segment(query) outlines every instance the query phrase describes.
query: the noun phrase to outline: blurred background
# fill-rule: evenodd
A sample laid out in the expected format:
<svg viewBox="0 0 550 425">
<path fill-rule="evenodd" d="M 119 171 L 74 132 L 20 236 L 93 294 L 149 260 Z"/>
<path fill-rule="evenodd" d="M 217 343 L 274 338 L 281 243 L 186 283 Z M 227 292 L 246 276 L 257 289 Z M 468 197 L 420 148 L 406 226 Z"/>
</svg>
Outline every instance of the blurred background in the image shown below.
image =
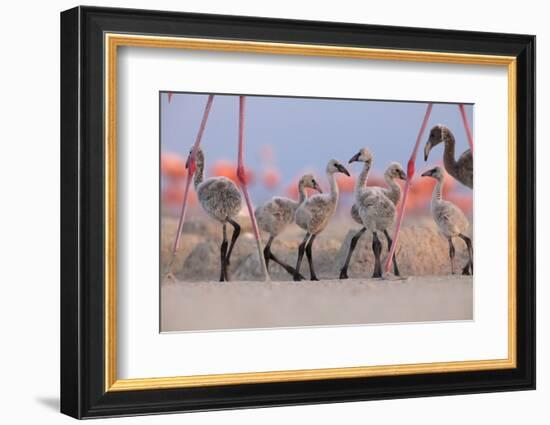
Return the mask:
<svg viewBox="0 0 550 425">
<path fill-rule="evenodd" d="M 345 164 L 362 147 L 368 147 L 374 155 L 373 168 L 369 176 L 368 185 L 384 185 L 383 172 L 391 161 L 400 162 L 405 169 L 426 109 L 426 103 L 384 101 L 248 96 L 245 121 L 245 161 L 251 195 L 256 206 L 275 194 L 297 198 L 297 180 L 306 172 L 314 173 L 326 189 L 324 170 L 328 159 L 335 158 Z M 178 214 L 181 203 L 186 172 L 184 165 L 186 156 L 195 139 L 201 120 L 207 98 L 205 94 L 161 93 L 161 169 L 162 209 L 165 214 Z M 238 126 L 238 96 L 216 94 L 201 144 L 206 156 L 205 176 L 223 175 L 235 180 Z M 456 104 L 436 104 L 433 109 L 424 139 L 432 126 L 441 123 L 449 127 L 456 137 L 456 157 L 469 148 L 461 118 Z M 429 213 L 428 207 L 434 182 L 431 178 L 414 180 L 408 200 L 407 213 L 414 215 Z M 448 177 L 443 195 L 457 204 L 468 214 L 472 213 L 472 192 Z M 337 175 L 342 196 L 339 211 L 347 211 L 352 202 L 355 179 L 362 166 L 356 163 L 348 167 L 352 177 Z M 422 140 L 417 159 L 417 174 L 442 161 L 443 144 L 433 149 L 428 163 L 424 163 L 422 149 L 426 140 Z M 473 128 L 473 105 L 466 105 L 466 112 Z M 190 200 L 190 214 L 196 206 L 196 196 L 192 192 Z"/>
<path fill-rule="evenodd" d="M 383 101 L 247 96 L 245 123 L 245 164 L 253 203 L 256 207 L 276 194 L 298 199 L 297 181 L 305 173 L 314 173 L 324 190 L 329 189 L 325 173 L 326 164 L 332 158 L 339 159 L 349 170 L 352 177 L 336 174 L 341 194 L 337 211 L 327 227 L 315 241 L 315 260 L 322 277 L 335 278 L 346 256 L 350 240 L 360 226 L 350 219 L 355 180 L 362 167 L 359 163 L 348 164 L 348 160 L 363 147 L 368 147 L 374 155 L 373 167 L 367 185 L 386 186 L 382 174 L 391 161 L 398 161 L 405 169 L 426 110 L 426 103 Z M 416 174 L 408 199 L 405 219 L 397 250 L 398 261 L 403 273 L 410 275 L 440 275 L 449 273 L 448 243 L 438 232 L 431 216 L 429 206 L 435 179 L 418 177 L 420 173 L 442 162 L 443 144 L 433 148 L 428 163 L 423 160 L 423 149 L 431 127 L 439 123 L 449 127 L 456 137 L 456 158 L 469 147 L 457 104 L 435 104 L 417 155 Z M 168 93 L 160 93 L 161 146 L 161 268 L 166 268 L 175 234 L 184 191 L 186 173 L 185 160 L 195 140 L 207 99 L 206 94 Z M 219 246 L 221 239 L 221 226 L 207 216 L 198 204 L 193 188 L 190 192 L 188 215 L 183 230 L 182 241 L 175 260 L 175 273 L 179 280 L 190 281 L 216 280 L 219 273 Z M 216 95 L 212 107 L 201 144 L 205 157 L 205 177 L 222 175 L 236 181 L 239 101 L 235 95 Z M 248 216 L 244 205 L 238 220 L 244 231 L 235 247 L 231 268 L 232 280 L 248 280 L 262 279 Z M 292 224 L 275 241 L 272 248 L 283 261 L 293 265 L 304 232 Z M 371 250 L 372 235 L 366 234 L 361 239 L 350 264 L 350 276 L 364 276 L 371 272 L 373 261 Z M 444 188 L 444 197 L 454 202 L 471 218 L 473 193 L 448 176 Z M 278 266 L 271 266 L 270 271 L 273 280 L 289 280 L 290 276 Z M 465 247 L 457 245 L 459 262 L 467 261 Z M 467 115 L 473 127 L 473 105 L 466 105 Z"/>
</svg>

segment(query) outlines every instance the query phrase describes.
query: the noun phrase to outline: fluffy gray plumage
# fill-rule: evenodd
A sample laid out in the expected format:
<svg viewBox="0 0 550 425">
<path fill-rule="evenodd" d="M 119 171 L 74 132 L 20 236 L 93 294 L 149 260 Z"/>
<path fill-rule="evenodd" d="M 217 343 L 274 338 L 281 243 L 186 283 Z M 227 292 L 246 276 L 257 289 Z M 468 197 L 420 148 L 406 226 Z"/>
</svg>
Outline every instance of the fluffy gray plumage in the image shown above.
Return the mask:
<svg viewBox="0 0 550 425">
<path fill-rule="evenodd" d="M 394 181 L 399 178 L 405 180 L 406 176 L 401 165 L 396 162 L 391 162 L 383 175 L 388 186 L 387 188 L 369 186 L 367 189 L 365 186 L 367 177 L 370 167 L 364 167 L 357 180 L 356 185 L 356 194 L 365 190 L 365 189 L 372 190 L 379 190 L 384 195 L 392 201 L 394 205 L 397 205 L 401 197 L 401 187 Z M 359 204 L 353 203 L 351 210 L 351 216 L 356 223 L 360 224 L 364 224 L 359 214 Z"/>
<path fill-rule="evenodd" d="M 330 192 L 325 194 L 317 194 L 312 196 L 303 202 L 296 210 L 295 220 L 297 225 L 312 235 L 316 235 L 324 230 L 335 211 L 339 197 L 339 191 L 334 174 L 338 172 L 342 172 L 343 167 L 337 160 L 331 159 L 326 168 L 326 172 L 330 187 Z"/>
<path fill-rule="evenodd" d="M 437 182 L 434 188 L 431 205 L 431 212 L 441 234 L 447 238 L 449 245 L 449 254 L 451 265 L 451 274 L 454 274 L 455 248 L 453 242 L 453 237 L 458 237 L 464 241 L 468 250 L 469 260 L 465 267 L 462 270 L 462 274 L 469 275 L 473 273 L 473 248 L 471 240 L 465 233 L 469 226 L 469 222 L 461 210 L 451 202 L 443 200 L 441 192 L 444 178 L 444 172 L 440 167 L 436 167 L 422 174 L 422 176 L 429 176 L 435 178 Z"/>
<path fill-rule="evenodd" d="M 401 193 L 400 187 L 395 183 L 394 178 L 404 178 L 404 173 L 400 165 L 392 162 L 384 174 L 390 188 L 371 187 L 365 186 L 372 163 L 372 155 L 367 148 L 363 148 L 349 162 L 363 162 L 364 166 L 356 183 L 355 193 L 356 201 L 351 211 L 352 217 L 370 231 L 384 231 L 393 224 L 395 217 L 395 205 L 399 200 Z"/>
<path fill-rule="evenodd" d="M 296 212 L 295 218 L 296 224 L 306 231 L 305 237 L 299 247 L 297 261 L 294 273 L 294 281 L 303 280 L 303 278 L 300 274 L 300 268 L 304 252 L 306 253 L 309 265 L 310 273 L 310 278 L 313 282 L 319 280 L 315 272 L 314 267 L 312 246 L 317 235 L 324 230 L 335 211 L 338 201 L 339 195 L 339 191 L 334 174 L 340 172 L 350 176 L 348 170 L 336 160 L 332 159 L 328 163 L 326 169 L 327 177 L 330 187 L 330 192 L 327 194 L 321 194 L 315 195 L 301 203 Z"/>
<path fill-rule="evenodd" d="M 394 224 L 396 208 L 395 204 L 379 190 L 371 190 L 367 189 L 356 197 L 356 203 L 358 206 L 358 213 L 363 225 L 367 230 L 374 231 L 380 231 L 382 232 Z"/>
<path fill-rule="evenodd" d="M 428 158 L 429 153 L 434 146 L 444 142 L 444 150 L 443 159 L 445 168 L 448 173 L 457 180 L 469 188 L 473 188 L 473 159 L 471 150 L 468 149 L 462 153 L 458 160 L 455 160 L 455 139 L 453 134 L 446 126 L 439 124 L 431 129 L 429 139 L 426 144 L 424 150 L 425 162 Z"/>
<path fill-rule="evenodd" d="M 401 189 L 394 178 L 407 179 L 402 168 L 398 163 L 391 163 L 385 172 L 385 179 L 388 184 L 389 188 L 373 187 L 367 187 L 366 183 L 373 159 L 370 152 L 367 148 L 363 148 L 348 161 L 351 162 L 364 162 L 363 168 L 355 185 L 355 196 L 356 200 L 351 211 L 352 218 L 363 227 L 352 237 L 346 259 L 340 271 L 340 279 L 348 279 L 347 272 L 352 255 L 359 239 L 365 231 L 372 232 L 372 247 L 375 259 L 373 277 L 382 277 L 382 269 L 380 257 L 382 246 L 378 236 L 378 232 L 384 233 L 388 242 L 388 251 L 390 249 L 392 242 L 387 229 L 394 223 L 396 206 L 401 196 Z M 395 254 L 393 254 L 394 275 L 399 275 Z"/>
<path fill-rule="evenodd" d="M 242 194 L 234 182 L 227 178 L 222 176 L 211 177 L 204 180 L 204 155 L 201 149 L 198 149 L 195 160 L 196 164 L 196 172 L 194 178 L 194 184 L 198 199 L 202 207 L 207 214 L 216 220 L 222 223 L 226 222 L 228 218 L 234 218 L 240 212 L 242 204 Z"/>
<path fill-rule="evenodd" d="M 321 191 L 313 175 L 309 174 L 302 176 L 298 184 L 298 189 L 300 197 L 298 201 L 284 197 L 275 196 L 255 210 L 255 215 L 259 228 L 274 237 L 278 235 L 289 225 L 294 222 L 296 210 L 307 198 L 306 188 L 310 188 Z"/>
<path fill-rule="evenodd" d="M 441 191 L 444 179 L 444 171 L 439 167 L 435 167 L 429 175 L 437 180 L 432 196 L 431 207 L 431 212 L 441 234 L 447 238 L 451 238 L 463 234 L 468 230 L 469 222 L 464 214 L 456 205 L 449 201 L 443 200 Z"/>
</svg>

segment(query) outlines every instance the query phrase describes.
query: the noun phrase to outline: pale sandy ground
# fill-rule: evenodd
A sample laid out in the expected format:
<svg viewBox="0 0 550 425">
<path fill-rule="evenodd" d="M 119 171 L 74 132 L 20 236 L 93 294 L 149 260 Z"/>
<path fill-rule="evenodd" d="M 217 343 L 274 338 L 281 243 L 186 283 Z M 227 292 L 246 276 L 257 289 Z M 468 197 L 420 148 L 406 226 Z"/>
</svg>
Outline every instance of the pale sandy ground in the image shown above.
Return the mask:
<svg viewBox="0 0 550 425">
<path fill-rule="evenodd" d="M 166 282 L 161 285 L 161 331 L 180 331 L 334 325 L 457 320 L 473 320 L 473 289 L 472 276 L 449 276 L 424 276 L 410 277 L 404 280 L 363 279 L 337 280 L 325 280 L 321 282 L 275 282 L 267 283 L 239 281 L 226 283 L 212 282 Z"/>
<path fill-rule="evenodd" d="M 161 284 L 161 314 L 163 331 L 174 331 L 332 325 L 453 320 L 472 320 L 472 277 L 451 276 L 447 241 L 438 232 L 431 217 L 411 217 L 405 221 L 397 250 L 397 258 L 402 276 L 412 276 L 402 282 L 367 278 L 373 273 L 372 235 L 366 234 L 360 239 L 350 264 L 348 281 L 338 281 L 339 271 L 345 259 L 351 238 L 360 227 L 351 220 L 346 212 L 334 217 L 315 242 L 313 251 L 317 274 L 322 281 L 293 283 L 290 275 L 275 263 L 270 265 L 271 284 L 259 283 L 263 278 L 248 217 L 244 216 L 238 218 L 243 230 L 233 253 L 229 270 L 231 283 L 221 284 L 217 281 L 220 272 L 219 247 L 221 240 L 221 225 L 201 214 L 190 215 L 185 223 L 181 242 L 172 271 L 178 282 L 164 280 Z M 296 262 L 297 250 L 305 232 L 292 224 L 273 244 L 273 252 L 284 261 L 292 265 Z M 166 276 L 171 244 L 177 224 L 176 218 L 164 215 L 162 220 L 161 245 L 161 276 Z M 466 247 L 460 239 L 455 244 L 457 252 L 456 265 L 459 272 L 467 261 Z M 309 278 L 307 262 L 304 257 L 301 272 Z M 387 253 L 386 241 L 384 240 L 383 261 Z"/>
</svg>

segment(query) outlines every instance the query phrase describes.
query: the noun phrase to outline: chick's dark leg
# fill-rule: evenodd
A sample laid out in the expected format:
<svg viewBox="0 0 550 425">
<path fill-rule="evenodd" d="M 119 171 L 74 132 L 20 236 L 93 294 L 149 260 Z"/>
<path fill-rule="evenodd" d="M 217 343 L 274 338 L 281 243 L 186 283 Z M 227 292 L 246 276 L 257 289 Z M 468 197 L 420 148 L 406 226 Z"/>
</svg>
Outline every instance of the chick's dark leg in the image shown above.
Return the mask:
<svg viewBox="0 0 550 425">
<path fill-rule="evenodd" d="M 271 254 L 271 245 L 274 239 L 274 237 L 270 235 L 269 239 L 264 248 L 263 255 L 264 253 L 264 258 L 267 270 L 269 271 L 269 262 Z"/>
<path fill-rule="evenodd" d="M 394 271 L 395 276 L 400 276 L 399 270 L 397 265 L 395 251 L 392 258 Z M 388 245 L 388 253 L 391 249 L 391 246 L 393 242 L 387 230 L 384 230 L 384 233 L 386 237 Z"/>
<path fill-rule="evenodd" d="M 316 235 L 312 235 L 306 247 L 306 253 L 309 265 L 310 271 L 310 276 L 312 281 L 317 281 L 319 280 L 316 275 L 314 268 L 314 266 L 312 256 L 312 246 L 315 239 Z"/>
<path fill-rule="evenodd" d="M 367 228 L 363 227 L 352 237 L 346 259 L 344 265 L 341 270 L 339 278 L 342 279 L 347 279 L 348 277 L 347 271 L 348 269 L 352 254 L 356 246 L 358 241 L 363 234 L 366 230 L 366 229 Z"/>
<path fill-rule="evenodd" d="M 382 245 L 377 235 L 376 231 L 374 231 L 373 234 L 372 248 L 374 255 L 375 259 L 375 263 L 373 275 L 374 278 L 378 277 L 382 277 L 381 257 Z"/>
<path fill-rule="evenodd" d="M 239 237 L 241 229 L 240 225 L 235 221 L 228 217 L 227 221 L 232 225 L 234 229 L 232 235 L 231 241 L 229 247 L 226 257 L 226 265 L 229 266 L 230 264 L 230 258 L 237 239 Z"/>
<path fill-rule="evenodd" d="M 455 248 L 452 241 L 452 238 L 448 238 L 449 248 L 449 255 L 451 263 L 451 274 L 454 274 L 454 264 L 455 252 Z"/>
<path fill-rule="evenodd" d="M 299 247 L 298 252 L 297 265 L 296 263 L 295 273 L 293 279 L 294 281 L 298 281 L 301 280 L 299 273 L 300 273 L 300 268 L 303 257 L 306 244 L 311 234 L 307 233 L 306 234 L 306 235 Z"/>
<path fill-rule="evenodd" d="M 275 237 L 271 235 L 264 249 L 264 255 L 266 266 L 269 271 L 269 261 L 272 260 L 283 268 L 292 276 L 293 276 L 297 273 L 295 268 L 292 267 L 286 263 L 275 256 L 271 250 L 271 245 Z M 298 277 L 302 280 L 305 278 L 298 272 Z"/>
<path fill-rule="evenodd" d="M 472 243 L 470 238 L 462 234 L 459 234 L 459 237 L 464 240 L 466 244 L 468 249 L 469 261 L 465 267 L 463 269 L 462 274 L 464 275 L 468 275 L 473 274 L 473 250 Z"/>
<path fill-rule="evenodd" d="M 222 243 L 220 247 L 220 255 L 221 265 L 220 278 L 220 282 L 226 281 L 227 280 L 226 269 L 226 260 L 228 244 L 227 237 L 226 223 L 224 223 L 223 226 L 223 238 Z"/>
</svg>

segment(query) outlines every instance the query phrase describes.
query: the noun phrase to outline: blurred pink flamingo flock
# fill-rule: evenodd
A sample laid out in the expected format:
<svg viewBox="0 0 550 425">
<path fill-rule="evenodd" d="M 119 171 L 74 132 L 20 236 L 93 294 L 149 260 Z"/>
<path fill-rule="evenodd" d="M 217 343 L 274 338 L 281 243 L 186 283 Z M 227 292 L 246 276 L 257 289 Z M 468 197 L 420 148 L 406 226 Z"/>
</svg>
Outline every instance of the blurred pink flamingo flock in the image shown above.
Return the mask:
<svg viewBox="0 0 550 425">
<path fill-rule="evenodd" d="M 161 169 L 162 185 L 161 198 L 163 210 L 173 214 L 177 213 L 183 200 L 183 189 L 187 172 L 185 165 L 186 158 L 175 152 L 163 152 L 161 156 Z M 268 193 L 273 193 L 281 190 L 286 196 L 296 199 L 298 195 L 298 182 L 302 174 L 294 176 L 289 183 L 283 185 L 282 175 L 273 159 L 267 168 L 260 172 L 245 168 L 246 178 L 249 185 L 255 188 L 259 186 Z M 418 179 L 413 182 L 405 206 L 408 214 L 415 215 L 428 214 L 428 208 L 435 182 L 429 179 Z M 473 202 L 471 194 L 464 191 L 454 179 L 449 178 L 445 180 L 443 188 L 446 198 L 457 205 L 467 214 L 472 214 Z M 236 174 L 236 163 L 228 160 L 217 160 L 209 168 L 209 176 L 224 176 L 235 182 L 239 181 Z M 352 174 L 351 178 L 344 176 L 338 176 L 337 181 L 345 204 L 348 197 L 351 201 L 357 175 Z M 382 175 L 373 173 L 369 178 L 368 186 L 384 186 L 384 180 Z M 196 195 L 192 190 L 189 195 L 189 205 L 193 208 L 197 207 L 197 200 Z M 266 149 L 271 145 L 265 145 Z M 437 165 L 441 165 L 440 161 Z"/>
</svg>

